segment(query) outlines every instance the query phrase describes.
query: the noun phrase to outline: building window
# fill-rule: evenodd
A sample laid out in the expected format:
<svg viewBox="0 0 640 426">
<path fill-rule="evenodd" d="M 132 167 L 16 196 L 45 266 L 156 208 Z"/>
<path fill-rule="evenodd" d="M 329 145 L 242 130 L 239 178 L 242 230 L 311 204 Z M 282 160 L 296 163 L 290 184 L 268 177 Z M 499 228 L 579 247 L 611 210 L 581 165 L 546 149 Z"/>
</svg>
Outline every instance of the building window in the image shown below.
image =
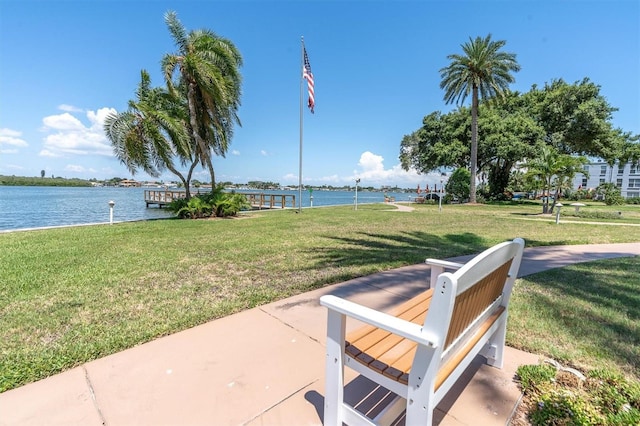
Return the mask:
<svg viewBox="0 0 640 426">
<path fill-rule="evenodd" d="M 605 183 L 605 179 L 604 178 L 600 178 L 599 180 L 599 184 L 603 184 Z"/>
<path fill-rule="evenodd" d="M 629 179 L 628 189 L 629 188 L 640 188 L 640 179 Z"/>
<path fill-rule="evenodd" d="M 619 175 L 623 175 L 624 173 L 624 171 L 625 165 L 621 164 L 618 164 L 617 174 Z"/>
<path fill-rule="evenodd" d="M 616 187 L 621 188 L 623 184 L 623 179 L 620 178 L 616 180 Z"/>
<path fill-rule="evenodd" d="M 629 174 L 631 175 L 635 175 L 639 174 L 638 171 L 638 166 L 636 165 L 631 165 Z"/>
<path fill-rule="evenodd" d="M 602 176 L 606 175 L 607 166 L 605 165 L 601 166 L 600 167 L 600 176 Z"/>
<path fill-rule="evenodd" d="M 587 187 L 587 182 L 588 180 L 585 176 L 584 178 L 583 176 L 581 185 L 583 189 L 586 189 Z"/>
</svg>

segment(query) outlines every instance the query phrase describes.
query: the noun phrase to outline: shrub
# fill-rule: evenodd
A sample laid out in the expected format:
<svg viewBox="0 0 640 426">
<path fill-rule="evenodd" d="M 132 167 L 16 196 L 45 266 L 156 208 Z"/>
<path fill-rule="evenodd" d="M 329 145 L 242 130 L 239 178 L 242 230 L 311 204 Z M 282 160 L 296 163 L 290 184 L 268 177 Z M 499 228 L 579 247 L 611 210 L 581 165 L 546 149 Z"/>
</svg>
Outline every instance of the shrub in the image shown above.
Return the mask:
<svg viewBox="0 0 640 426">
<path fill-rule="evenodd" d="M 245 196 L 241 194 L 224 192 L 223 186 L 217 186 L 210 192 L 198 194 L 192 197 L 188 200 L 184 199 L 177 199 L 168 205 L 168 210 L 173 212 L 180 218 L 201 218 L 213 216 L 218 217 L 222 217 L 235 216 L 242 210 L 250 208 Z"/>
<path fill-rule="evenodd" d="M 627 198 L 626 203 L 629 204 L 634 204 L 632 205 L 640 204 L 640 197 L 629 197 L 631 198 Z"/>
<path fill-rule="evenodd" d="M 606 205 L 624 205 L 625 201 L 621 194 L 620 189 L 611 183 L 604 183 L 600 184 L 596 190 L 596 194 L 604 197 L 604 201 Z"/>
<path fill-rule="evenodd" d="M 525 392 L 531 389 L 538 389 L 542 384 L 550 382 L 556 376 L 556 370 L 553 366 L 546 364 L 540 365 L 523 365 L 519 367 L 516 372 L 522 387 Z"/>
<path fill-rule="evenodd" d="M 640 425 L 640 383 L 628 380 L 618 373 L 605 370 L 593 370 L 587 374 L 586 379 L 580 378 L 566 371 L 557 371 L 552 365 L 525 365 L 518 368 L 517 373 L 524 393 L 529 419 L 533 425 L 571 425 L 575 426 L 598 425 L 626 425 Z"/>
</svg>

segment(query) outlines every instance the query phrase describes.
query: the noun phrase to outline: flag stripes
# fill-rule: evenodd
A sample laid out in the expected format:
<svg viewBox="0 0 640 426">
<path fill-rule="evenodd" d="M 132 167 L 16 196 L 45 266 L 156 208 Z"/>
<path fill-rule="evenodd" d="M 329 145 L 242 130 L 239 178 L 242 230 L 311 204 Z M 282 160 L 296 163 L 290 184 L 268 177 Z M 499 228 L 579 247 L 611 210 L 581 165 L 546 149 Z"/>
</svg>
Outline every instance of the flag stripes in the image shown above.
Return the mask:
<svg viewBox="0 0 640 426">
<path fill-rule="evenodd" d="M 314 93 L 314 79 L 307 53 L 306 49 L 303 45 L 304 58 L 303 73 L 303 79 L 307 80 L 308 94 L 308 106 L 311 112 L 314 113 L 315 102 Z"/>
</svg>

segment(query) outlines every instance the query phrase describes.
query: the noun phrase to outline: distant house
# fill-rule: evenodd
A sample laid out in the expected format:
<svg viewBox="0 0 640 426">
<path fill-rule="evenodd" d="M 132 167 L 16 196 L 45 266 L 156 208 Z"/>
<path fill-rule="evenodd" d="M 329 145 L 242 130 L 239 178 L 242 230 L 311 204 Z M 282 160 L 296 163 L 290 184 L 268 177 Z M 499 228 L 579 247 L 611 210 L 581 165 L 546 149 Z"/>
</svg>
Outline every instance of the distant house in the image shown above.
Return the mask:
<svg viewBox="0 0 640 426">
<path fill-rule="evenodd" d="M 575 176 L 573 183 L 574 188 L 589 189 L 594 189 L 603 183 L 613 183 L 616 187 L 620 189 L 622 197 L 627 198 L 640 197 L 640 164 L 630 162 L 625 164 L 621 164 L 617 163 L 612 166 L 603 161 L 589 163 L 583 167 L 588 173 L 589 177 L 580 173 Z"/>
<path fill-rule="evenodd" d="M 120 187 L 140 187 L 141 185 L 141 183 L 134 180 L 123 179 L 125 180 L 121 180 L 119 184 Z"/>
</svg>

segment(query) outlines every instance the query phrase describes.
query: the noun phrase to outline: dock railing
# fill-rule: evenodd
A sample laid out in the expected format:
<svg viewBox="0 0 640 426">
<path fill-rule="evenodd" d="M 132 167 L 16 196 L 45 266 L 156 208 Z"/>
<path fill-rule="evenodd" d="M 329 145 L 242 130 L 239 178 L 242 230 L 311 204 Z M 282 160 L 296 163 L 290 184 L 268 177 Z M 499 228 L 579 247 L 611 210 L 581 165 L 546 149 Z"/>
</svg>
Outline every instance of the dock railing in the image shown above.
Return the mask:
<svg viewBox="0 0 640 426">
<path fill-rule="evenodd" d="M 249 203 L 253 208 L 262 209 L 287 208 L 290 200 L 290 208 L 296 208 L 296 198 L 294 194 L 276 194 L 254 193 L 244 193 Z"/>
<path fill-rule="evenodd" d="M 255 209 L 260 209 L 288 208 L 286 207 L 296 208 L 296 197 L 292 194 L 276 194 L 254 193 L 240 193 L 246 196 L 248 203 Z M 146 207 L 154 204 L 161 208 L 166 205 L 170 204 L 174 199 L 183 199 L 187 196 L 185 191 L 155 190 L 144 190 L 144 196 Z"/>
<path fill-rule="evenodd" d="M 155 190 L 144 190 L 144 197 L 147 208 L 149 205 L 156 204 L 161 208 L 165 205 L 170 204 L 173 200 L 177 199 L 181 199 L 186 197 L 186 192 L 184 191 Z"/>
</svg>

